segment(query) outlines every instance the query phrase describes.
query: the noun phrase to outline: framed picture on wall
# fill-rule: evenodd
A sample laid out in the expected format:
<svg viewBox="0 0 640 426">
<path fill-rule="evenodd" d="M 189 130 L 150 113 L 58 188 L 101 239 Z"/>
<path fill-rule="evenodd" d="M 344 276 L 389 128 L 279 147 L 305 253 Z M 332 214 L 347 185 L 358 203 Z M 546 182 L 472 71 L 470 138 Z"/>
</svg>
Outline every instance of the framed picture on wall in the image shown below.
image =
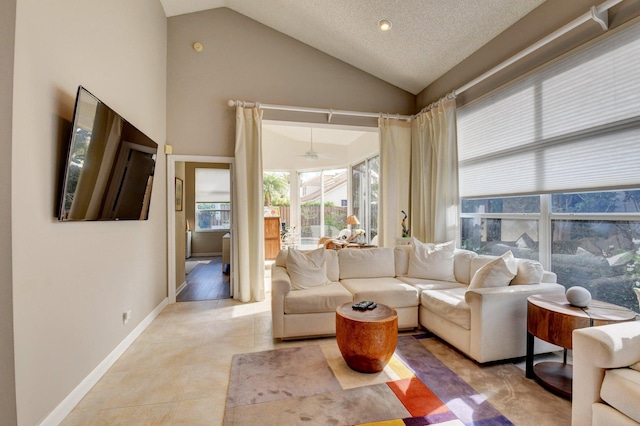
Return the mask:
<svg viewBox="0 0 640 426">
<path fill-rule="evenodd" d="M 183 207 L 183 180 L 179 178 L 175 178 L 175 210 L 178 211 L 182 211 Z"/>
</svg>

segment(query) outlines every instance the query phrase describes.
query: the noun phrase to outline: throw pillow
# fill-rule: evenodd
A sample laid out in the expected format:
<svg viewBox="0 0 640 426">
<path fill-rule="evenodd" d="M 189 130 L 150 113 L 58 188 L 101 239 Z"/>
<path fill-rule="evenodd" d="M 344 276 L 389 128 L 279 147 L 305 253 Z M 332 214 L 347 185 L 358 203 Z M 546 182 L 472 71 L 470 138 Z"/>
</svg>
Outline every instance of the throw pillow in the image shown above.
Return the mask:
<svg viewBox="0 0 640 426">
<path fill-rule="evenodd" d="M 542 265 L 538 261 L 520 259 L 519 263 L 517 260 L 517 273 L 511 282 L 511 285 L 531 284 L 535 284 L 540 283 L 544 274 L 544 270 Z"/>
<path fill-rule="evenodd" d="M 310 251 L 303 251 L 290 248 L 286 260 L 286 268 L 291 280 L 293 290 L 298 290 L 321 286 L 328 284 L 329 282 L 326 271 L 326 265 L 325 248 L 323 247 Z"/>
<path fill-rule="evenodd" d="M 504 287 L 508 286 L 517 273 L 517 262 L 511 251 L 507 251 L 506 253 L 483 266 L 475 273 L 468 288 L 473 289 L 495 287 Z"/>
<path fill-rule="evenodd" d="M 407 275 L 410 277 L 416 278 L 455 282 L 454 265 L 455 241 L 437 244 L 419 242 L 416 238 L 412 238 L 412 251 L 409 257 L 409 263 Z"/>
</svg>

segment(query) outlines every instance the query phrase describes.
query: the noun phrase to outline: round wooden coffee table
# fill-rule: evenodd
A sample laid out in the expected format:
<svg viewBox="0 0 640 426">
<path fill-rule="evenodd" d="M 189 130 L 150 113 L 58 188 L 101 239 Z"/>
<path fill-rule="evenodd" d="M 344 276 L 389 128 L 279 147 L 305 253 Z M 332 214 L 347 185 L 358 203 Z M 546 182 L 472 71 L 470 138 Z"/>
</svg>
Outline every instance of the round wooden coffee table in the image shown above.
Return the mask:
<svg viewBox="0 0 640 426">
<path fill-rule="evenodd" d="M 635 320 L 635 312 L 620 306 L 596 300 L 592 300 L 586 308 L 571 306 L 564 294 L 545 294 L 528 297 L 527 330 L 526 377 L 536 379 L 541 385 L 554 392 L 567 398 L 571 398 L 572 392 L 572 366 L 566 362 L 566 349 L 572 349 L 572 331 L 576 329 L 627 321 Z M 564 362 L 541 362 L 533 365 L 534 337 L 565 348 Z"/>
<path fill-rule="evenodd" d="M 381 371 L 389 361 L 395 350 L 397 344 L 398 330 L 397 310 L 379 303 L 374 310 L 359 311 L 352 308 L 353 302 L 349 302 L 339 306 L 336 310 L 336 338 L 338 346 L 347 365 L 354 370 L 366 373 L 373 373 Z"/>
</svg>

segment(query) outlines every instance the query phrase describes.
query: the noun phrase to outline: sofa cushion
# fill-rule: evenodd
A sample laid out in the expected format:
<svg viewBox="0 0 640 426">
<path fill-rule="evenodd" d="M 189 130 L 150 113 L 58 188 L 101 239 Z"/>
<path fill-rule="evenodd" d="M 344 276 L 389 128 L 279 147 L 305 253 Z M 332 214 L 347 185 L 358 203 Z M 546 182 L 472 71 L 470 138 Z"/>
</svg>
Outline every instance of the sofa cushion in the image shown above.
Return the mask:
<svg viewBox="0 0 640 426">
<path fill-rule="evenodd" d="M 392 248 L 372 248 L 368 249 L 348 248 L 338 250 L 339 272 L 340 279 L 361 278 L 395 277 L 395 265 L 394 252 Z"/>
<path fill-rule="evenodd" d="M 408 272 L 409 262 L 409 258 L 414 247 L 410 245 L 401 245 L 394 247 L 395 267 L 395 272 L 397 277 L 403 277 L 407 276 Z"/>
<path fill-rule="evenodd" d="M 284 302 L 284 310 L 285 314 L 299 314 L 310 313 L 331 312 L 336 310 L 337 306 L 343 303 L 352 302 L 353 298 L 352 294 L 348 291 L 338 282 L 332 282 L 327 285 L 289 292 L 285 297 Z"/>
<path fill-rule="evenodd" d="M 416 288 L 397 279 L 388 278 L 372 278 L 362 279 L 354 278 L 341 280 L 341 284 L 353 295 L 354 301 L 361 301 L 366 300 L 384 304 L 396 308 L 416 306 L 419 304 L 419 296 Z"/>
<path fill-rule="evenodd" d="M 473 289 L 493 287 L 505 287 L 509 285 L 511 281 L 515 276 L 517 271 L 517 262 L 510 251 L 508 251 L 501 256 L 493 259 L 477 270 L 472 278 L 468 288 Z"/>
<path fill-rule="evenodd" d="M 426 290 L 422 291 L 420 301 L 421 305 L 430 311 L 443 318 L 460 326 L 465 329 L 470 330 L 471 319 L 470 318 L 470 309 L 465 300 L 466 287 L 462 286 L 457 288 L 434 290 Z M 424 325 L 428 328 L 428 323 Z"/>
<path fill-rule="evenodd" d="M 312 251 L 302 251 L 294 249 L 290 249 L 286 260 L 286 268 L 291 280 L 292 288 L 296 290 L 304 289 L 312 287 L 323 286 L 329 283 L 326 272 L 326 262 L 325 253 L 326 249 L 320 248 Z"/>
<path fill-rule="evenodd" d="M 435 280 L 429 280 L 420 278 L 406 277 L 396 277 L 400 280 L 415 287 L 420 291 L 425 290 L 434 290 L 454 288 L 467 287 L 466 285 L 456 282 Z"/>
<path fill-rule="evenodd" d="M 462 249 L 456 249 L 454 255 L 454 272 L 457 282 L 468 285 L 470 283 L 472 276 L 470 272 L 471 270 L 471 260 L 479 255 L 475 252 L 471 251 Z"/>
<path fill-rule="evenodd" d="M 511 280 L 511 285 L 517 285 L 536 284 L 541 282 L 544 272 L 543 266 L 537 261 L 526 259 L 516 259 L 517 263 L 517 271 L 516 276 Z"/>
<path fill-rule="evenodd" d="M 640 422 L 640 404 L 637 403 L 640 399 L 640 372 L 627 368 L 614 369 L 606 370 L 604 379 L 601 386 L 600 395 L 605 402 L 614 408 L 637 422 Z"/>
<path fill-rule="evenodd" d="M 416 278 L 420 278 L 445 281 L 456 281 L 454 270 L 455 241 L 439 244 L 423 243 L 415 238 L 412 238 L 413 249 L 409 257 L 408 276 Z"/>
<path fill-rule="evenodd" d="M 335 282 L 339 281 L 339 266 L 338 262 L 337 253 L 335 250 L 325 250 L 326 265 L 326 274 L 329 281 Z M 280 266 L 286 268 L 286 261 L 288 257 L 288 249 L 282 249 L 278 254 L 275 260 L 275 265 Z"/>
</svg>

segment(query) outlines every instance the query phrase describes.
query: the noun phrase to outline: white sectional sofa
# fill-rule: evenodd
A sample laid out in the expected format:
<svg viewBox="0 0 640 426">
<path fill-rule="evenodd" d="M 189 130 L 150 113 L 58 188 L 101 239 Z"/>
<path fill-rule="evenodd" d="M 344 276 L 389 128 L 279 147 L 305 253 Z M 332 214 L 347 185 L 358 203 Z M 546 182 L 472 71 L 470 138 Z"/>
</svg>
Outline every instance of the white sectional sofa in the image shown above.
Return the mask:
<svg viewBox="0 0 640 426">
<path fill-rule="evenodd" d="M 481 363 L 526 356 L 526 299 L 529 295 L 547 293 L 564 293 L 565 288 L 555 282 L 555 274 L 543 270 L 539 262 L 511 258 L 508 262 L 498 256 L 480 256 L 470 251 L 453 249 L 452 243 L 444 250 L 428 251 L 436 245 L 419 246 L 421 242 L 415 241 L 413 245 L 400 246 L 392 248 L 350 249 L 314 251 L 315 261 L 298 264 L 301 255 L 297 250 L 292 258 L 287 250 L 281 251 L 272 267 L 272 307 L 273 337 L 284 339 L 335 335 L 335 309 L 340 303 L 370 300 L 388 305 L 398 310 L 399 329 L 412 329 L 420 325 L 438 336 L 471 358 Z M 548 352 L 559 348 L 538 340 L 535 353 Z M 319 279 L 322 273 L 305 277 L 306 270 L 326 271 L 326 280 Z M 512 271 L 511 275 L 504 277 L 504 270 L 507 263 Z M 503 270 L 495 267 L 499 262 Z"/>
<path fill-rule="evenodd" d="M 640 425 L 640 343 L 640 320 L 595 327 L 573 330 L 573 361 L 572 426 L 601 425 Z"/>
</svg>

